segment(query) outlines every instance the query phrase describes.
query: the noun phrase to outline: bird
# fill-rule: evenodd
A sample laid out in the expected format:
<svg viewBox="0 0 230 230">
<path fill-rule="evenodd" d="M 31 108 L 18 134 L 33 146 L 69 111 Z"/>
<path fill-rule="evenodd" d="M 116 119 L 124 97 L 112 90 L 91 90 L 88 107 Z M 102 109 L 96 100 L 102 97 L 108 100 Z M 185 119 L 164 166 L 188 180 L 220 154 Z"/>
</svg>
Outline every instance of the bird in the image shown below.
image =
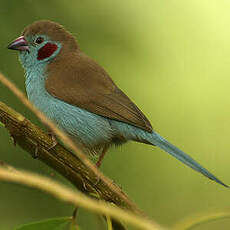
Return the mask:
<svg viewBox="0 0 230 230">
<path fill-rule="evenodd" d="M 107 151 L 111 146 L 124 144 L 128 141 L 134 141 L 156 146 L 168 153 L 189 167 L 209 178 L 226 187 L 228 186 L 184 152 L 172 144 L 156 132 L 147 118 L 135 104 L 131 100 L 114 82 L 106 71 L 98 64 L 81 50 L 74 36 L 61 25 L 55 22 L 48 20 L 40 20 L 34 22 L 26 27 L 20 36 L 8 45 L 8 49 L 19 51 L 19 59 L 25 71 L 25 84 L 27 95 L 29 100 L 50 119 L 54 121 L 58 127 L 68 134 L 86 154 L 99 156 L 96 165 L 99 167 Z"/>
</svg>

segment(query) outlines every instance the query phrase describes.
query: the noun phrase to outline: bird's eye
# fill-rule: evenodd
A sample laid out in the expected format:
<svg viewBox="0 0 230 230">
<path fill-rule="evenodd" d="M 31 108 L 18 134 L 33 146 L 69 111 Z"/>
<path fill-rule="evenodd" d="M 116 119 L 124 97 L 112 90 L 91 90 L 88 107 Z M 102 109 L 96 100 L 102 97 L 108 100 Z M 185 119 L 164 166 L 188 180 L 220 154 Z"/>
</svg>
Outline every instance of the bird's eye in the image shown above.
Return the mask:
<svg viewBox="0 0 230 230">
<path fill-rule="evenodd" d="M 41 44 L 44 40 L 44 38 L 40 37 L 38 37 L 35 41 L 36 44 Z"/>
</svg>

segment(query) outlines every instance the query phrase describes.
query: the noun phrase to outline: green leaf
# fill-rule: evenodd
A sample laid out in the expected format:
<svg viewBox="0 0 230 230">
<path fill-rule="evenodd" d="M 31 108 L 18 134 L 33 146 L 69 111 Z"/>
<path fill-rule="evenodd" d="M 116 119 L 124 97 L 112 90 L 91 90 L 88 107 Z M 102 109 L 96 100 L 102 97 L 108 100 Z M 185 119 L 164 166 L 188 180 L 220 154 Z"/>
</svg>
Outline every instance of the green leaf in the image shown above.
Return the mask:
<svg viewBox="0 0 230 230">
<path fill-rule="evenodd" d="M 0 126 L 5 127 L 5 123 L 4 125 L 1 121 L 0 123 Z"/>
<path fill-rule="evenodd" d="M 63 230 L 64 227 L 71 222 L 71 218 L 69 217 L 64 217 L 60 218 L 57 218 L 45 220 L 37 222 L 24 225 L 17 228 L 14 230 Z"/>
</svg>

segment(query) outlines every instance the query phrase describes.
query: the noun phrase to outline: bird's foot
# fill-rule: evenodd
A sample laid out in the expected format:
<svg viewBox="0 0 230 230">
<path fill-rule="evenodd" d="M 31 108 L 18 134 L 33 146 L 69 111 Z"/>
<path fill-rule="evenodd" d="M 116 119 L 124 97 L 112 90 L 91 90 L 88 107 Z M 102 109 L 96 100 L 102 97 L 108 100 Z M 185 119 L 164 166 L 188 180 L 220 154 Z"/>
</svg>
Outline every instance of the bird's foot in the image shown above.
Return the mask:
<svg viewBox="0 0 230 230">
<path fill-rule="evenodd" d="M 52 143 L 50 147 L 47 149 L 50 150 L 55 147 L 58 143 L 56 136 L 52 131 L 48 131 L 48 135 L 51 137 Z"/>
<path fill-rule="evenodd" d="M 74 229 L 79 230 L 79 227 L 77 223 L 77 217 L 78 207 L 76 207 L 73 212 L 72 217 L 72 228 L 70 229 Z"/>
<path fill-rule="evenodd" d="M 39 158 L 38 157 L 39 146 L 38 143 L 35 143 L 35 150 L 33 155 L 32 153 L 32 157 L 35 159 Z"/>
<path fill-rule="evenodd" d="M 14 135 L 12 133 L 10 136 L 13 142 L 13 145 L 16 146 L 17 144 L 17 142 Z"/>
<path fill-rule="evenodd" d="M 98 162 L 97 160 L 96 165 L 99 169 L 100 168 L 102 161 L 108 149 L 108 146 L 105 146 L 102 151 L 102 152 L 99 157 Z"/>
<path fill-rule="evenodd" d="M 96 165 L 99 169 L 100 168 L 102 161 L 103 160 L 99 158 L 97 162 L 96 161 Z"/>
</svg>

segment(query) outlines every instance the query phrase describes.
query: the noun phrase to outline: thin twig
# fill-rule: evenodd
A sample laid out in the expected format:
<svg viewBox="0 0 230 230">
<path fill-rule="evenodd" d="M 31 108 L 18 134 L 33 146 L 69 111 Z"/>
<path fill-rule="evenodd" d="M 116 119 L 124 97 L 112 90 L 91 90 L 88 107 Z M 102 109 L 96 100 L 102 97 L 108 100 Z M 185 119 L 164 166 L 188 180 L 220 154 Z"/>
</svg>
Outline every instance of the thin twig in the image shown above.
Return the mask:
<svg viewBox="0 0 230 230">
<path fill-rule="evenodd" d="M 188 230 L 197 229 L 195 228 L 205 224 L 216 221 L 226 219 L 230 219 L 230 212 L 219 212 L 221 213 L 205 214 L 196 215 L 196 217 L 191 217 L 185 218 L 187 219 L 179 222 L 181 223 L 177 223 L 173 228 L 175 230 Z"/>
<path fill-rule="evenodd" d="M 125 211 L 121 209 L 107 203 L 103 201 L 98 201 L 91 199 L 87 197 L 83 194 L 51 180 L 43 176 L 40 176 L 30 172 L 20 171 L 10 171 L 6 169 L 0 167 L 0 180 L 4 180 L 26 185 L 32 187 L 37 188 L 51 194 L 57 198 L 66 202 L 73 204 L 73 205 L 87 209 L 96 213 L 107 215 L 119 220 L 123 221 L 132 225 L 139 228 L 149 230 L 163 230 L 163 228 L 158 225 L 152 223 L 149 219 L 138 216 L 128 211 Z"/>
</svg>

